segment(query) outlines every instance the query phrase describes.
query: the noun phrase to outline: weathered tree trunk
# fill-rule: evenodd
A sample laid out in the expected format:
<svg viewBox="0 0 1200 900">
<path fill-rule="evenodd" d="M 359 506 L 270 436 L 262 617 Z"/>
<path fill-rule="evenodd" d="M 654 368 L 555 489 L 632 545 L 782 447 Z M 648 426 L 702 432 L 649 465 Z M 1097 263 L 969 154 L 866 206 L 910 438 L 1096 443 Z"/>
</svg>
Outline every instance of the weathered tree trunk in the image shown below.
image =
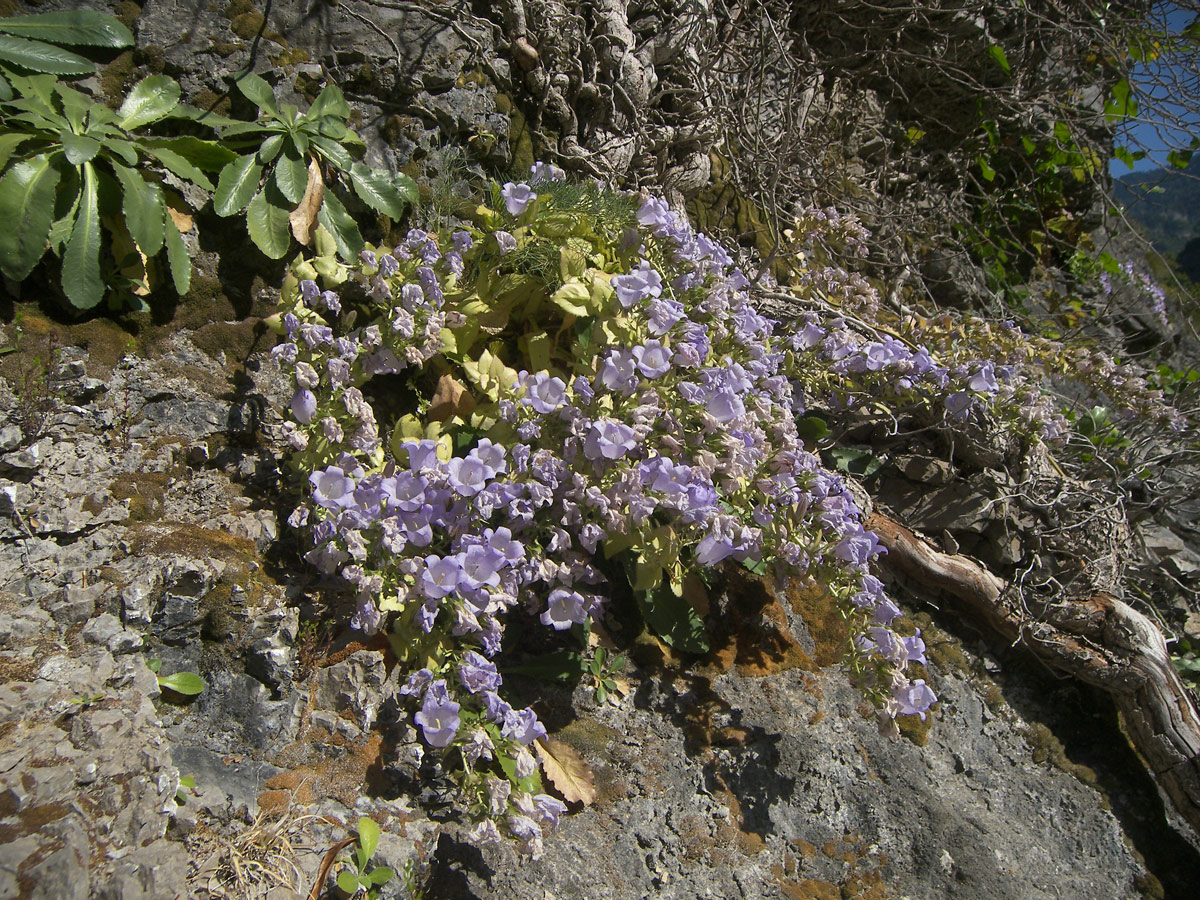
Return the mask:
<svg viewBox="0 0 1200 900">
<path fill-rule="evenodd" d="M 866 522 L 889 552 L 883 563 L 906 577 L 957 599 L 973 617 L 984 622 L 1008 641 L 1023 643 L 1040 659 L 1055 668 L 1110 693 L 1123 718 L 1128 737 L 1180 815 L 1192 829 L 1192 842 L 1200 841 L 1200 717 L 1190 695 L 1174 671 L 1163 636 L 1153 622 L 1110 594 L 1098 593 L 1083 601 L 1067 601 L 1027 608 L 1015 603 L 1006 583 L 967 557 L 942 553 L 902 525 L 876 512 Z"/>
</svg>

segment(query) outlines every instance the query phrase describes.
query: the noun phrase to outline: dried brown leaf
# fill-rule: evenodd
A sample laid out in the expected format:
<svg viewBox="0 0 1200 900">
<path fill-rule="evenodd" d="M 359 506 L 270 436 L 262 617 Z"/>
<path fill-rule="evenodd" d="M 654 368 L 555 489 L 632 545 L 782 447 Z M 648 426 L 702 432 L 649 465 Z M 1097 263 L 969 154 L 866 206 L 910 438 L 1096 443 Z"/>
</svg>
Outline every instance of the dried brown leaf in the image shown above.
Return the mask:
<svg viewBox="0 0 1200 900">
<path fill-rule="evenodd" d="M 456 416 L 467 417 L 476 407 L 475 399 L 462 384 L 457 381 L 449 374 L 444 374 L 439 380 L 426 415 L 433 421 L 446 421 Z"/>
<path fill-rule="evenodd" d="M 571 746 L 554 738 L 547 738 L 535 742 L 535 748 L 541 760 L 543 769 L 548 779 L 567 802 L 589 805 L 595 801 L 597 795 L 592 771 L 580 754 Z"/>
<path fill-rule="evenodd" d="M 305 192 L 299 204 L 289 215 L 289 220 L 292 234 L 301 245 L 310 247 L 317 222 L 317 213 L 323 201 L 325 186 L 318 161 L 314 156 L 308 165 L 308 178 Z"/>
<path fill-rule="evenodd" d="M 193 216 L 184 209 L 177 208 L 172 198 L 168 197 L 167 211 L 179 232 L 184 235 L 194 229 L 194 221 Z M 179 200 L 179 206 L 183 206 L 183 201 Z"/>
</svg>

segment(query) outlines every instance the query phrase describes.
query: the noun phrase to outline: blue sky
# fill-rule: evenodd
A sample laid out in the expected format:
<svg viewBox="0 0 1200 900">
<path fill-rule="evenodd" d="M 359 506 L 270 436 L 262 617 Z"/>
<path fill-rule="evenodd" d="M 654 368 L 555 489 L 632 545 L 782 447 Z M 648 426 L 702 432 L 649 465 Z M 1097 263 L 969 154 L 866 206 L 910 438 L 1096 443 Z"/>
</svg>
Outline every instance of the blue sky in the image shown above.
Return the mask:
<svg viewBox="0 0 1200 900">
<path fill-rule="evenodd" d="M 1131 78 L 1135 98 L 1141 108 L 1138 118 L 1125 124 L 1118 132 L 1117 143 L 1129 146 L 1130 150 L 1144 149 L 1149 155 L 1135 165 L 1135 171 L 1145 171 L 1166 166 L 1166 152 L 1173 148 L 1187 147 L 1193 137 L 1200 135 L 1200 97 L 1190 92 L 1200 91 L 1200 86 L 1192 81 L 1186 105 L 1181 105 L 1171 89 L 1164 84 L 1188 68 L 1195 72 L 1196 60 L 1178 61 L 1166 58 L 1153 63 L 1137 66 Z M 1162 3 L 1155 12 L 1164 17 L 1171 33 L 1178 33 L 1197 18 L 1194 13 L 1180 9 L 1175 3 Z M 1110 172 L 1116 177 L 1131 171 L 1125 163 L 1114 160 L 1110 164 Z M 1182 128 L 1164 126 L 1164 117 L 1182 119 Z"/>
</svg>

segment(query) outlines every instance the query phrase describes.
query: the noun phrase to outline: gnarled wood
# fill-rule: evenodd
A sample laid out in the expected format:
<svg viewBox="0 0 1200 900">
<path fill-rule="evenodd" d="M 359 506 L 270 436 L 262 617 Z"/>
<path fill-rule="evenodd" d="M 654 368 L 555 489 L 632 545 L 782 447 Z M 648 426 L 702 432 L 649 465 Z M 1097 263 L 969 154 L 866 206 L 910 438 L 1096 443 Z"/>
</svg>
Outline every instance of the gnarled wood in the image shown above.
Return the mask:
<svg viewBox="0 0 1200 900">
<path fill-rule="evenodd" d="M 1007 584 L 969 558 L 943 553 L 902 525 L 876 512 L 866 522 L 889 552 L 882 562 L 905 576 L 957 599 L 974 618 L 981 620 L 1008 641 L 1021 641 L 1048 665 L 1108 691 L 1121 713 L 1130 739 L 1158 783 L 1193 831 L 1193 841 L 1200 837 L 1200 715 L 1172 665 L 1163 635 L 1152 621 L 1109 594 L 1096 594 L 1086 601 L 1049 604 L 1037 608 L 1037 616 L 1007 601 Z"/>
</svg>

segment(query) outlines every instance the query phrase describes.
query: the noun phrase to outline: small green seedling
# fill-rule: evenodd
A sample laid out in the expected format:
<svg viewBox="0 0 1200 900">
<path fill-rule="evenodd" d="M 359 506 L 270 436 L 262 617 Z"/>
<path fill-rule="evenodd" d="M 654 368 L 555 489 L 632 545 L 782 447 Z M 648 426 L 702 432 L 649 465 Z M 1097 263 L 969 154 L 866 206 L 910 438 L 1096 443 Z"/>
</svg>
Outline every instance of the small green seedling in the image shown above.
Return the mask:
<svg viewBox="0 0 1200 900">
<path fill-rule="evenodd" d="M 177 805 L 185 805 L 189 791 L 195 797 L 196 795 L 196 785 L 194 776 L 180 776 L 175 798 Z"/>
<path fill-rule="evenodd" d="M 161 659 L 154 658 L 147 661 L 147 665 L 156 675 L 159 686 L 185 696 L 194 696 L 200 694 L 206 687 L 205 683 L 196 673 L 184 672 L 179 672 L 168 675 L 158 675 L 162 663 Z"/>
<path fill-rule="evenodd" d="M 611 696 L 619 694 L 620 688 L 614 677 L 614 673 L 622 669 L 625 663 L 625 659 L 623 655 L 610 656 L 607 650 L 603 647 L 597 647 L 593 656 L 588 665 L 588 670 L 595 682 L 595 699 L 598 704 L 605 704 Z"/>
<path fill-rule="evenodd" d="M 336 882 L 339 890 L 349 897 L 362 895 L 373 900 L 379 896 L 378 888 L 392 879 L 394 874 L 392 868 L 384 867 L 367 868 L 378 844 L 380 833 L 378 825 L 371 819 L 364 817 L 359 819 L 357 826 L 357 847 L 344 868 L 339 872 Z"/>
</svg>

